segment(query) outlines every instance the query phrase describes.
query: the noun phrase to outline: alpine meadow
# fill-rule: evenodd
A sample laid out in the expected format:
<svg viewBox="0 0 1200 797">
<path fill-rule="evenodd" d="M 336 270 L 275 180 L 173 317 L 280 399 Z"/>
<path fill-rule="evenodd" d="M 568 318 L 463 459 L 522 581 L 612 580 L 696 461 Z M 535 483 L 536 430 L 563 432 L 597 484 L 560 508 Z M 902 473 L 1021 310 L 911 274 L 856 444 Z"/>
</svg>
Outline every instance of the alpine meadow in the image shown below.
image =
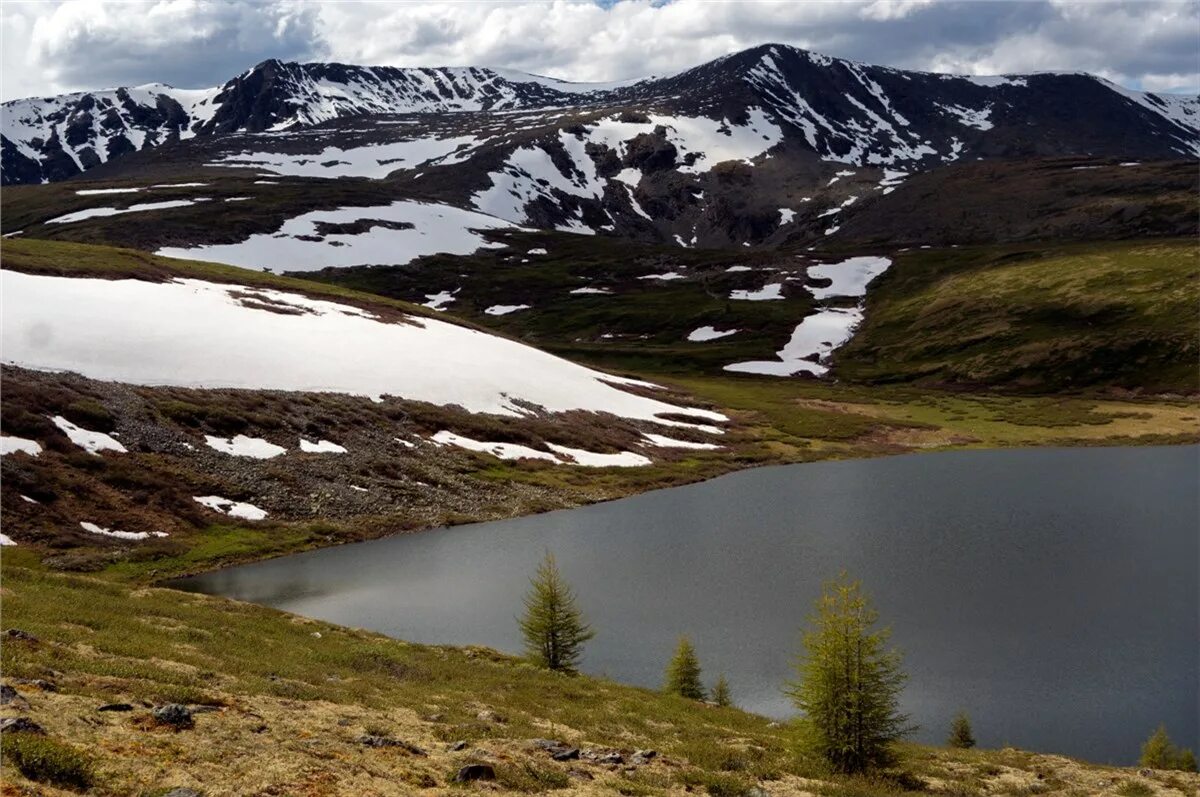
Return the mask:
<svg viewBox="0 0 1200 797">
<path fill-rule="evenodd" d="M 757 797 L 1195 797 L 1200 784 L 1200 71 L 1200 6 L 1180 0 L 973 2 L 702 0 L 212 0 L 5 0 L 0 22 L 0 794 L 58 797 L 322 797 L 495 794 Z"/>
</svg>

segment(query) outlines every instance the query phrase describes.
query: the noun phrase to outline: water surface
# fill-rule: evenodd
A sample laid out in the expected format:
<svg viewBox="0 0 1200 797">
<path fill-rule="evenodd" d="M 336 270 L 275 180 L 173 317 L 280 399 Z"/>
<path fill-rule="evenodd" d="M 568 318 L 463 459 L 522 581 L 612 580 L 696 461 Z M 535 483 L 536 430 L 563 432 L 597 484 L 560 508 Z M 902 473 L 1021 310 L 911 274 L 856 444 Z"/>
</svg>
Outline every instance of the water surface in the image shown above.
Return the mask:
<svg viewBox="0 0 1200 797">
<path fill-rule="evenodd" d="M 956 452 L 764 468 L 585 508 L 391 538 L 301 554 L 186 579 L 179 585 L 422 642 L 487 645 L 517 653 L 521 643 L 514 618 L 531 573 L 546 549 L 553 551 L 599 634 L 586 650 L 585 671 L 654 687 L 680 633 L 692 635 L 709 681 L 726 672 L 739 706 L 784 718 L 792 711 L 782 692 L 803 624 L 823 582 L 844 568 L 864 581 L 893 632 L 911 677 L 902 702 L 921 726 L 917 739 L 940 743 L 956 710 L 969 711 L 982 746 L 1013 745 L 1116 763 L 1132 763 L 1143 740 L 1164 721 L 1178 744 L 1197 745 L 1200 704 L 1200 448 L 1193 446 Z"/>
</svg>

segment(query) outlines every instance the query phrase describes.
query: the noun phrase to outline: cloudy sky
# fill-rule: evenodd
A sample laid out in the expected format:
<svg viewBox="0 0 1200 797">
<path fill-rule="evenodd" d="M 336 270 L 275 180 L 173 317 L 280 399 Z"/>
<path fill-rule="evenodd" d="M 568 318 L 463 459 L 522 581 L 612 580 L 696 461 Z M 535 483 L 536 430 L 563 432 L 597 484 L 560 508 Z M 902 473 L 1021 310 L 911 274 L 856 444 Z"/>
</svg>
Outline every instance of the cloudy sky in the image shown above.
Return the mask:
<svg viewBox="0 0 1200 797">
<path fill-rule="evenodd" d="M 1137 89 L 1200 92 L 1200 3 L 1151 0 L 1120 2 L 883 0 L 804 2 L 797 0 L 616 0 L 532 0 L 433 2 L 303 2 L 299 0 L 150 0 L 134 2 L 4 0 L 0 7 L 2 99 L 158 81 L 186 88 L 214 86 L 267 57 L 405 66 L 494 65 L 579 81 L 613 80 L 674 71 L 757 43 L 784 42 L 842 57 L 906 68 L 978 74 L 1048 70 L 1084 70 Z"/>
</svg>

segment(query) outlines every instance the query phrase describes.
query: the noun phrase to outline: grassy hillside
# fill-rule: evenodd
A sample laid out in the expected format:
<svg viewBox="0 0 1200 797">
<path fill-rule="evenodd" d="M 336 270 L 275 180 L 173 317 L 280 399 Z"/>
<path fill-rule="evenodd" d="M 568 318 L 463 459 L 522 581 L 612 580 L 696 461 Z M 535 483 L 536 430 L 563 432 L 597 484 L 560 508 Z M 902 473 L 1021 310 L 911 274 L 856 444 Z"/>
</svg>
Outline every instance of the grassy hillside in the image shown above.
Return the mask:
<svg viewBox="0 0 1200 797">
<path fill-rule="evenodd" d="M 796 729 L 733 708 L 721 709 L 589 677 L 560 677 L 489 650 L 415 645 L 228 600 L 45 572 L 26 553 L 4 551 L 4 625 L 34 638 L 7 636 L 1 656 L 5 676 L 29 707 L 7 704 L 0 715 L 28 717 L 44 727 L 55 747 L 70 746 L 87 764 L 92 795 L 161 795 L 174 786 L 196 788 L 208 797 L 255 795 L 396 795 L 486 791 L 604 795 L 740 794 L 805 795 L 992 794 L 1188 795 L 1200 786 L 1200 775 L 1110 768 L 1012 750 L 963 752 L 904 745 L 897 768 L 873 779 L 832 777 L 798 751 Z M 150 709 L 170 702 L 197 708 L 191 727 L 179 729 L 156 722 Z M 6 756 L 4 794 L 68 794 L 66 790 L 32 785 Z M 453 775 L 468 763 L 491 763 L 498 779 L 493 783 L 453 785 Z M 537 738 L 561 741 L 584 752 L 578 760 L 558 761 L 534 743 Z M 376 748 L 363 741 L 368 735 L 404 743 Z M 657 752 L 645 762 L 633 756 L 638 749 Z M 99 706 L 123 703 L 128 710 L 98 711 Z M 614 752 L 622 763 L 605 763 L 598 759 Z"/>
<path fill-rule="evenodd" d="M 1079 244 L 998 245 L 968 248 L 883 250 L 895 263 L 868 291 L 866 320 L 853 340 L 835 354 L 836 378 L 864 384 L 902 383 L 1042 394 L 1112 389 L 1195 394 L 1200 387 L 1195 368 L 1200 317 L 1200 252 L 1192 240 L 1167 239 Z M 464 257 L 437 256 L 407 266 L 325 270 L 307 277 L 413 301 L 443 290 L 457 290 L 452 312 L 570 358 L 608 367 L 663 374 L 718 374 L 727 363 L 772 357 L 814 306 L 803 269 L 815 256 L 834 263 L 846 253 L 709 252 L 635 245 L 612 241 L 581 242 L 570 236 L 504 235 L 508 247 Z M 782 281 L 784 300 L 756 302 L 729 300 L 730 291 L 756 288 Z M 740 331 L 732 336 L 699 343 L 686 340 L 689 332 L 705 325 Z M 496 317 L 483 312 L 492 304 L 531 305 L 530 309 Z M 610 291 L 602 296 L 570 294 L 582 285 Z M 647 275 L 674 272 L 682 277 L 669 280 L 646 279 Z M 527 254 L 545 247 L 547 255 Z"/>
<path fill-rule="evenodd" d="M 1150 392 L 1196 393 L 1200 385 L 1196 367 L 1200 324 L 1200 252 L 1194 240 L 1089 243 L 1064 247 L 1015 246 L 911 253 L 880 279 L 868 295 L 866 319 L 855 338 L 836 354 L 836 372 L 843 378 L 863 382 L 915 382 L 924 384 L 986 386 L 1028 391 L 1051 392 L 1103 386 Z"/>
</svg>

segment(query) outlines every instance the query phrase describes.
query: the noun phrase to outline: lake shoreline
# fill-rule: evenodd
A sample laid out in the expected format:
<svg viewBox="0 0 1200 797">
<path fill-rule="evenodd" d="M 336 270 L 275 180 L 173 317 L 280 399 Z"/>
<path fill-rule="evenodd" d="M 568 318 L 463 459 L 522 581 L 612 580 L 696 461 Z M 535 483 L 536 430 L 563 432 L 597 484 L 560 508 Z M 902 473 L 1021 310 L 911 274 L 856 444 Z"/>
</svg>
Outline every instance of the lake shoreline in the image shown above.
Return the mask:
<svg viewBox="0 0 1200 797">
<path fill-rule="evenodd" d="M 445 525 L 430 525 L 390 532 L 361 539 L 341 540 L 326 544 L 317 543 L 312 545 L 275 553 L 251 552 L 243 558 L 207 563 L 193 568 L 176 571 L 165 577 L 154 577 L 145 582 L 150 586 L 170 588 L 170 582 L 260 562 L 271 561 L 299 554 L 439 531 L 467 526 L 525 518 L 611 503 L 651 493 L 702 484 L 730 476 L 755 470 L 835 462 L 885 459 L 912 456 L 970 451 L 1067 450 L 1090 448 L 1172 448 L 1200 445 L 1200 439 L 1189 438 L 1170 443 L 1154 442 L 1145 443 L 1135 442 L 1115 445 L 1110 442 L 1080 441 L 1071 445 L 1027 445 L 992 447 L 953 447 L 885 452 L 861 452 L 850 454 L 831 452 L 828 456 L 795 462 L 763 462 L 734 467 L 687 481 L 645 489 L 567 506 L 551 507 L 532 512 L 518 513 Z"/>
<path fill-rule="evenodd" d="M 1140 447 L 959 450 L 941 458 L 896 457 L 811 463 L 813 468 L 767 467 L 738 471 L 721 478 L 559 512 L 440 529 L 444 533 L 395 536 L 237 567 L 166 584 L 268 606 L 344 625 L 369 628 L 415 643 L 519 650 L 508 621 L 535 554 L 552 549 L 607 635 L 585 662 L 585 671 L 648 687 L 659 679 L 657 655 L 676 633 L 692 633 L 711 672 L 727 671 L 743 691 L 743 707 L 765 716 L 787 716 L 777 688 L 786 677 L 779 651 L 791 648 L 811 602 L 813 588 L 845 567 L 864 580 L 906 649 L 911 649 L 919 682 L 913 698 L 936 716 L 951 710 L 955 696 L 974 692 L 947 686 L 962 673 L 943 671 L 936 651 L 953 650 L 1000 692 L 1041 695 L 1029 670 L 1045 657 L 1051 682 L 1074 669 L 1075 677 L 1048 693 L 1072 695 L 1072 712 L 1025 712 L 1065 739 L 1088 736 L 1071 723 L 1115 730 L 1095 690 L 1108 679 L 1149 665 L 1110 658 L 1150 656 L 1169 668 L 1160 678 L 1178 678 L 1178 637 L 1157 621 L 1144 625 L 1146 651 L 1102 630 L 1127 625 L 1146 594 L 1136 573 L 1157 573 L 1161 590 L 1176 591 L 1197 580 L 1181 519 L 1195 499 L 1185 486 L 1200 470 L 1200 448 Z M 1013 726 L 1003 736 L 1029 749 L 1056 750 L 1097 760 L 1097 755 L 1025 738 Z M 1120 691 L 1152 708 L 1162 693 L 1120 676 Z M 1161 551 L 1143 551 L 1136 543 L 1144 518 L 1152 518 Z M 1187 603 L 1173 592 L 1156 602 L 1186 613 Z M 1003 703 L 979 712 L 996 723 L 1004 713 Z M 1191 619 L 1174 616 L 1174 627 L 1190 627 Z M 1042 627 L 1055 629 L 1052 640 L 1038 637 Z M 611 593 L 617 572 L 626 588 Z M 1029 684 L 1008 682 L 1020 672 Z M 774 674 L 762 681 L 766 661 Z"/>
</svg>

